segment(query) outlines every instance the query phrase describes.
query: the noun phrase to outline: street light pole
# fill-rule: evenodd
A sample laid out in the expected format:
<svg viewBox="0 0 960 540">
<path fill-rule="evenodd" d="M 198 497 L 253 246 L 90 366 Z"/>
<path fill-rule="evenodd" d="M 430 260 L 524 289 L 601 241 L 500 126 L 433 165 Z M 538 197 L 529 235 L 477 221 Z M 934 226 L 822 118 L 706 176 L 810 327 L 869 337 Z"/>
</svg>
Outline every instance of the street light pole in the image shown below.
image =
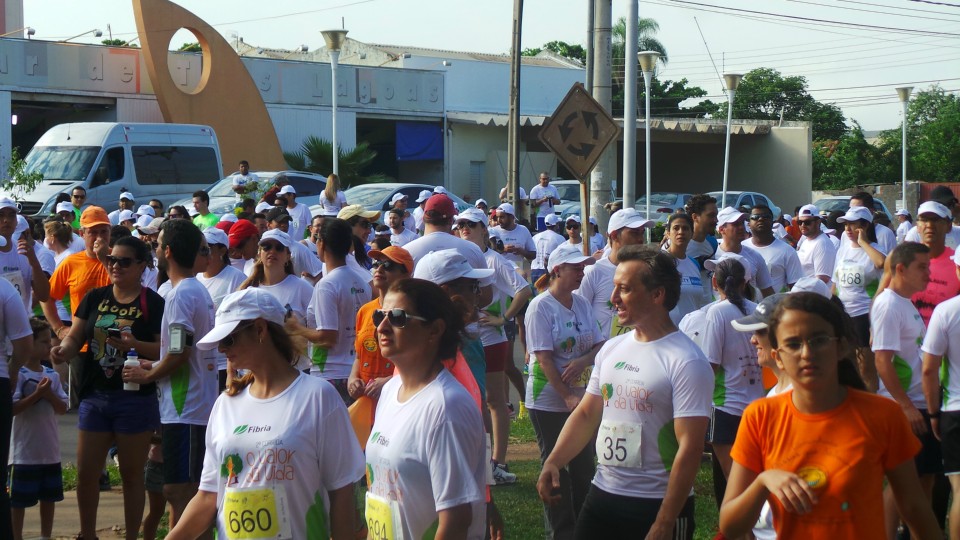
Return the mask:
<svg viewBox="0 0 960 540">
<path fill-rule="evenodd" d="M 736 90 L 743 76 L 742 74 L 734 73 L 723 74 L 723 78 L 727 88 L 728 96 L 728 113 L 726 131 L 726 136 L 722 192 L 722 197 L 719 205 L 722 209 L 726 204 L 726 196 L 728 184 L 729 161 L 732 123 L 732 111 Z"/>
<path fill-rule="evenodd" d="M 900 87 L 896 89 L 902 105 L 903 114 L 902 135 L 902 208 L 907 210 L 907 128 L 909 100 L 913 87 Z"/>
<path fill-rule="evenodd" d="M 655 51 L 646 51 L 638 53 L 638 60 L 640 64 L 645 86 L 645 155 L 646 177 L 646 204 L 645 215 L 646 219 L 651 219 L 652 178 L 651 175 L 651 137 L 650 106 L 651 86 L 654 70 L 660 54 Z M 646 226 L 646 237 L 648 243 L 650 240 L 651 228 Z M 627 199 L 625 199 L 624 204 L 628 204 Z"/>
<path fill-rule="evenodd" d="M 337 117 L 337 69 L 340 50 L 346 38 L 347 30 L 327 30 L 321 32 L 324 38 L 326 45 L 330 52 L 331 62 L 331 78 L 332 94 L 331 98 L 332 120 L 332 152 L 333 174 L 338 174 L 338 160 Z"/>
<path fill-rule="evenodd" d="M 623 56 L 625 64 L 623 126 L 623 165 L 622 180 L 623 184 L 622 193 L 624 207 L 632 206 L 636 198 L 636 159 L 637 87 L 637 64 L 633 59 L 637 51 L 638 0 L 629 0 L 629 8 L 626 23 L 626 33 Z"/>
</svg>

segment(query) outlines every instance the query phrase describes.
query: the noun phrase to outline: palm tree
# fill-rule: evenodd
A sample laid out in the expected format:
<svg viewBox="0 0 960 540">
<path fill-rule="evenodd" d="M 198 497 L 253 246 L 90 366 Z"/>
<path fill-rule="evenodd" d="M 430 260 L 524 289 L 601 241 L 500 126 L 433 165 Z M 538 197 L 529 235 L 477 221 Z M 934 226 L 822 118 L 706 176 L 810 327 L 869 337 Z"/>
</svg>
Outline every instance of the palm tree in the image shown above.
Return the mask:
<svg viewBox="0 0 960 540">
<path fill-rule="evenodd" d="M 613 73 L 614 86 L 623 86 L 625 66 L 625 59 L 627 24 L 625 17 L 620 17 L 612 27 L 611 46 Z M 658 23 L 653 18 L 638 18 L 638 46 L 637 51 L 655 51 L 660 53 L 660 62 L 666 64 L 668 60 L 667 52 L 664 46 L 655 36 L 659 29 Z M 635 57 L 630 61 L 637 62 Z"/>
<path fill-rule="evenodd" d="M 389 179 L 383 174 L 364 175 L 364 170 L 370 166 L 377 154 L 366 142 L 361 142 L 349 151 L 345 152 L 342 147 L 338 147 L 338 163 L 339 171 L 338 175 L 343 189 L 356 185 L 379 182 L 384 182 Z M 305 139 L 299 151 L 293 152 L 284 152 L 284 157 L 291 169 L 312 172 L 325 176 L 329 175 L 332 171 L 332 158 L 333 147 L 330 141 L 311 135 Z"/>
</svg>

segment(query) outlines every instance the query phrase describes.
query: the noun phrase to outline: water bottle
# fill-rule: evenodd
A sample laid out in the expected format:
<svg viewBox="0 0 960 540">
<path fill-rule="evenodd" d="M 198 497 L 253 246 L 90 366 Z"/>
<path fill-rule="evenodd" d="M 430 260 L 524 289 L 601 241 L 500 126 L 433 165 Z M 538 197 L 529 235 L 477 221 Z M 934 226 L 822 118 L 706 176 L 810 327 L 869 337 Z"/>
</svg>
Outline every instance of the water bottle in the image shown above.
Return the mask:
<svg viewBox="0 0 960 540">
<path fill-rule="evenodd" d="M 124 367 L 130 366 L 132 367 L 136 367 L 140 365 L 139 363 L 138 354 L 135 349 L 131 349 L 127 354 L 126 359 L 124 363 Z M 123 389 L 129 391 L 137 391 L 140 389 L 140 385 L 138 383 L 124 382 L 123 385 Z"/>
</svg>

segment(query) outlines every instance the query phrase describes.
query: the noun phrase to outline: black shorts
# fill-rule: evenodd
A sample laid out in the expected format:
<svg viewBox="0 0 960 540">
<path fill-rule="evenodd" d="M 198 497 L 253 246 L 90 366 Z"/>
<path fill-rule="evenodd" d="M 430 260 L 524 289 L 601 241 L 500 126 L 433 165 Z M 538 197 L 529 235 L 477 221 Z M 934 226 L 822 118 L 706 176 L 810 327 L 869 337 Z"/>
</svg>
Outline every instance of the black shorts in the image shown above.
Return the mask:
<svg viewBox="0 0 960 540">
<path fill-rule="evenodd" d="M 145 491 L 153 493 L 162 493 L 163 481 L 163 473 L 164 467 L 163 463 L 149 460 L 147 460 L 144 470 Z"/>
<path fill-rule="evenodd" d="M 854 333 L 857 343 L 855 344 L 859 347 L 869 347 L 870 341 L 870 323 L 869 314 L 864 314 L 856 317 L 851 317 L 853 325 Z"/>
<path fill-rule="evenodd" d="M 927 431 L 923 436 L 918 437 L 922 445 L 920 452 L 915 457 L 915 461 L 917 469 L 919 475 L 930 475 L 942 473 L 944 469 L 940 442 L 936 438 L 933 434 L 931 426 L 930 417 L 927 410 L 921 408 L 920 411 L 923 416 Z"/>
<path fill-rule="evenodd" d="M 709 442 L 713 444 L 730 445 L 734 443 L 740 423 L 742 417 L 724 412 L 718 409 L 713 409 L 713 416 L 710 423 Z"/>
<path fill-rule="evenodd" d="M 609 493 L 592 484 L 577 519 L 574 539 L 590 540 L 598 538 L 622 539 L 629 538 L 644 538 L 654 523 L 663 501 L 659 499 L 639 498 Z M 690 496 L 686 501 L 674 525 L 673 540 L 692 540 L 695 528 L 694 515 L 695 506 L 694 497 Z"/>
<path fill-rule="evenodd" d="M 205 450 L 205 438 L 206 426 L 202 425 L 180 424 L 163 424 L 162 428 L 163 476 L 163 484 L 200 483 Z"/>
<path fill-rule="evenodd" d="M 943 460 L 943 468 L 946 475 L 951 475 L 960 474 L 960 411 L 942 411 L 940 419 L 941 448 Z"/>
<path fill-rule="evenodd" d="M 9 465 L 8 490 L 10 498 L 10 507 L 15 508 L 25 508 L 34 506 L 39 502 L 58 502 L 64 500 L 61 463 L 53 464 L 29 465 Z"/>
</svg>

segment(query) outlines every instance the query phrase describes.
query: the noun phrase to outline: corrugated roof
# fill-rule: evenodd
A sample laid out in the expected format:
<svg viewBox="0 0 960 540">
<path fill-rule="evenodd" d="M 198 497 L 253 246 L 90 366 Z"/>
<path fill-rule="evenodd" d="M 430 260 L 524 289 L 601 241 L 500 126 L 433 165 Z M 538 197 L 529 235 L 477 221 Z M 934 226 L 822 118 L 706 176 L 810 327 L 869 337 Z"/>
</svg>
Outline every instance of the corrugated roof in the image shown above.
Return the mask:
<svg viewBox="0 0 960 540">
<path fill-rule="evenodd" d="M 407 53 L 414 55 L 436 57 L 451 60 L 469 60 L 510 63 L 511 59 L 508 54 L 495 54 L 464 51 L 456 51 L 384 44 L 366 43 L 368 47 L 376 48 L 393 55 L 397 56 Z M 578 62 L 553 54 L 541 54 L 534 56 L 523 56 L 521 60 L 523 65 L 551 67 L 561 67 L 573 69 L 584 69 Z"/>
</svg>

